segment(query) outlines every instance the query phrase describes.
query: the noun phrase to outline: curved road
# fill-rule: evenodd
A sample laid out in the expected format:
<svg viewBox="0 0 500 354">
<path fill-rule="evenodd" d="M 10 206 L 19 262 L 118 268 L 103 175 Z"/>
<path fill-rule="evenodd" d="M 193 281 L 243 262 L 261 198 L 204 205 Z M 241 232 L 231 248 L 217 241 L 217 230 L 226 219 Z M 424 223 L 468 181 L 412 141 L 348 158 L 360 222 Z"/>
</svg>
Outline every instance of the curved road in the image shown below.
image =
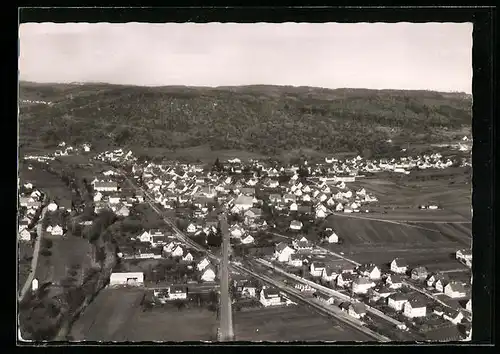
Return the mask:
<svg viewBox="0 0 500 354">
<path fill-rule="evenodd" d="M 31 271 L 22 289 L 19 297 L 19 301 L 23 300 L 27 292 L 31 287 L 36 271 L 40 249 L 40 245 L 42 237 L 43 231 L 42 225 L 42 221 L 45 215 L 48 206 L 44 206 L 42 210 L 39 221 L 37 225 L 37 238 L 35 244 L 31 266 Z"/>
</svg>

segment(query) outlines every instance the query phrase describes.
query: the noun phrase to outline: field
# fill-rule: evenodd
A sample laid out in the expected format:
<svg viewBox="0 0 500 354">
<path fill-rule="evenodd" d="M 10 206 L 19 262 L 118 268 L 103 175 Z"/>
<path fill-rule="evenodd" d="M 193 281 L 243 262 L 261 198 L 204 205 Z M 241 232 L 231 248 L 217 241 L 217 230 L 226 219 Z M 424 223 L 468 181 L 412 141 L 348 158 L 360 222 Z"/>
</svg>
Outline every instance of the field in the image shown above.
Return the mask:
<svg viewBox="0 0 500 354">
<path fill-rule="evenodd" d="M 217 325 L 217 321 L 215 313 L 197 308 L 178 310 L 174 308 L 167 307 L 163 309 L 156 308 L 151 311 L 143 312 L 140 304 L 145 293 L 142 289 L 104 289 L 88 307 L 73 326 L 71 333 L 74 340 L 101 341 L 214 341 Z"/>
<path fill-rule="evenodd" d="M 47 256 L 41 254 L 38 263 L 35 276 L 42 283 L 50 281 L 57 282 L 67 277 L 67 273 L 70 267 L 77 264 L 81 266 L 81 269 L 85 269 L 91 267 L 91 259 L 92 247 L 87 240 L 81 238 L 69 236 L 60 237 L 44 235 L 45 238 L 51 239 L 53 243 L 50 249 L 51 255 Z"/>
<path fill-rule="evenodd" d="M 71 203 L 72 197 L 71 192 L 58 177 L 42 169 L 38 163 L 34 163 L 31 171 L 28 167 L 30 163 L 23 163 L 19 162 L 19 176 L 22 183 L 30 182 L 37 188 L 48 194 L 50 198 L 56 197 L 60 200 L 65 200 Z"/>
<path fill-rule="evenodd" d="M 373 244 L 398 244 L 435 246 L 436 243 L 445 242 L 460 248 L 470 247 L 471 237 L 466 226 L 450 226 L 453 224 L 421 224 L 412 225 L 396 222 L 390 222 L 353 217 L 346 217 L 337 215 L 333 215 L 327 218 L 327 225 L 333 228 L 339 237 L 343 238 L 346 245 Z"/>
<path fill-rule="evenodd" d="M 372 339 L 363 334 L 344 327 L 320 315 L 313 313 L 302 307 L 296 306 L 286 306 L 288 307 L 268 308 L 260 308 L 247 311 L 237 312 L 233 312 L 233 321 L 235 336 L 237 341 L 368 341 Z"/>
</svg>

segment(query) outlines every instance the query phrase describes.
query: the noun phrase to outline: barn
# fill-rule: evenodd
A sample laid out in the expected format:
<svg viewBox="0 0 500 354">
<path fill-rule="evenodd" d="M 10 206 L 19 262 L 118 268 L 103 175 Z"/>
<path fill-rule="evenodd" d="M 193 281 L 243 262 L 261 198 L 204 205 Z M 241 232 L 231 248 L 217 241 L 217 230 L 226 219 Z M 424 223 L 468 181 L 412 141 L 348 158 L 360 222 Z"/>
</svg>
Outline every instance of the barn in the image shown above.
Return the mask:
<svg viewBox="0 0 500 354">
<path fill-rule="evenodd" d="M 142 286 L 144 283 L 144 274 L 141 272 L 125 272 L 121 273 L 112 273 L 110 277 L 110 286 Z"/>
</svg>

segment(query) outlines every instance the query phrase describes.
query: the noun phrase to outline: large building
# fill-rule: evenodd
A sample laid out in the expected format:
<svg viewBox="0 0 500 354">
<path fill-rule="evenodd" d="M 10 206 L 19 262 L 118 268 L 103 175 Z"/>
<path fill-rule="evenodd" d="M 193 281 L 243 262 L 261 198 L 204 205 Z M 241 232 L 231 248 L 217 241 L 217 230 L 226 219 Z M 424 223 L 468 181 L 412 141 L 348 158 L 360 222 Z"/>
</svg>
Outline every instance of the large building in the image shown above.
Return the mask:
<svg viewBox="0 0 500 354">
<path fill-rule="evenodd" d="M 109 286 L 142 286 L 144 283 L 144 274 L 141 272 L 126 272 L 122 273 L 112 273 L 110 277 L 110 281 Z"/>
</svg>

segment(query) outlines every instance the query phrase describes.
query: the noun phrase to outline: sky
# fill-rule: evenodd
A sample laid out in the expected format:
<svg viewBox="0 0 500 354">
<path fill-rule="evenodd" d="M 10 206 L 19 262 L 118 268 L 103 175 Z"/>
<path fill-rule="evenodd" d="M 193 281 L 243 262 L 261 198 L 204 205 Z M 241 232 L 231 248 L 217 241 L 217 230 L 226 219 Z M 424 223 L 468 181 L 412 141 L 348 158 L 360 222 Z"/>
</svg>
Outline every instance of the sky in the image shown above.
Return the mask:
<svg viewBox="0 0 500 354">
<path fill-rule="evenodd" d="M 332 88 L 407 89 L 471 92 L 472 82 L 472 23 L 342 23 L 290 23 L 220 24 L 173 23 L 161 24 L 133 23 L 116 24 L 102 23 L 68 23 L 64 24 L 44 23 L 23 23 L 19 30 L 19 80 L 39 82 L 100 82 L 146 86 L 186 85 L 191 86 L 225 86 L 262 84 L 304 86 Z"/>
</svg>

